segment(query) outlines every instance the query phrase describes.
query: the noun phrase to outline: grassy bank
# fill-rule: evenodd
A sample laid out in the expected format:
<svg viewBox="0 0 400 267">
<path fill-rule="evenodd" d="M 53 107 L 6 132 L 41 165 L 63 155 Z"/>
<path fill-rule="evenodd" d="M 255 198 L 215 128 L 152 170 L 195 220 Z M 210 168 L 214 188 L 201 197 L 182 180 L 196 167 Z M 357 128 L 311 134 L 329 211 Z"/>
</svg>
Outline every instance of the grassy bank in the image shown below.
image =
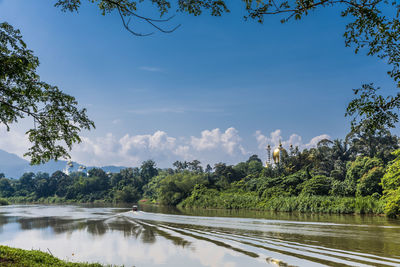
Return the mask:
<svg viewBox="0 0 400 267">
<path fill-rule="evenodd" d="M 183 208 L 202 208 L 225 209 L 245 209 L 267 211 L 294 212 L 332 213 L 341 214 L 384 214 L 384 205 L 383 201 L 374 198 L 370 196 L 364 197 L 346 197 L 324 196 L 304 196 L 280 197 L 273 197 L 266 199 L 261 198 L 254 192 L 221 192 L 211 189 L 202 189 L 201 192 L 195 190 L 192 194 L 178 205 Z"/>
<path fill-rule="evenodd" d="M 47 253 L 35 250 L 26 250 L 8 247 L 9 246 L 0 246 L 0 266 L 21 266 L 38 267 L 47 266 L 70 267 L 100 267 L 104 265 L 96 263 L 77 263 L 67 262 L 59 259 Z"/>
<path fill-rule="evenodd" d="M 375 198 L 370 196 L 362 197 L 315 196 L 280 196 L 282 197 L 261 198 L 254 192 L 222 192 L 212 189 L 204 189 L 200 192 L 196 190 L 187 198 L 177 205 L 181 208 L 224 209 L 236 209 L 285 212 L 304 212 L 319 213 L 342 214 L 384 214 L 384 201 Z M 67 200 L 64 198 L 53 197 L 37 199 L 33 199 L 25 197 L 12 197 L 5 199 L 0 199 L 0 205 L 8 205 L 10 203 L 21 204 L 19 203 L 58 204 L 83 204 L 84 202 L 73 200 Z M 91 203 L 94 204 L 116 204 L 112 202 L 98 200 Z M 152 202 L 146 204 L 157 204 Z"/>
</svg>

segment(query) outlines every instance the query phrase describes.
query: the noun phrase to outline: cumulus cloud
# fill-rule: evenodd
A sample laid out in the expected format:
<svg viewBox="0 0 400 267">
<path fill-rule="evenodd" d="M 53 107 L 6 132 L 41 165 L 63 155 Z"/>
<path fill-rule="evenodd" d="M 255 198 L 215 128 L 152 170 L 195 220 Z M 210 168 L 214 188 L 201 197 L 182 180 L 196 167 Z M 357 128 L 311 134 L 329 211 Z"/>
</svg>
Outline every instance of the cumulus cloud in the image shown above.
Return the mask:
<svg viewBox="0 0 400 267">
<path fill-rule="evenodd" d="M 197 137 L 191 136 L 191 144 L 193 148 L 199 151 L 216 149 L 217 148 L 222 148 L 227 154 L 233 155 L 236 149 L 240 149 L 239 146 L 241 139 L 236 129 L 230 126 L 225 132 L 221 132 L 219 128 L 214 129 L 210 131 L 211 130 L 205 130 L 201 132 L 201 137 Z"/>
<path fill-rule="evenodd" d="M 330 139 L 330 136 L 326 134 L 322 134 L 322 135 L 317 136 L 311 139 L 310 142 L 304 145 L 305 146 L 303 147 L 308 149 L 312 147 L 316 147 L 318 143 L 322 140 L 326 139 Z"/>
<path fill-rule="evenodd" d="M 119 140 L 123 152 L 126 153 L 132 150 L 141 149 L 145 148 L 154 151 L 170 150 L 175 147 L 176 139 L 168 136 L 166 132 L 162 131 L 157 131 L 152 135 L 148 134 L 146 135 L 139 135 L 131 136 L 128 134 L 123 137 Z"/>
<path fill-rule="evenodd" d="M 264 135 L 259 130 L 255 132 L 255 136 L 258 144 L 258 148 L 261 150 L 265 149 L 268 144 L 274 147 L 278 146 L 281 141 L 283 147 L 288 148 L 291 144 L 295 147 L 298 146 L 300 150 L 317 146 L 318 142 L 324 139 L 330 139 L 330 135 L 324 134 L 314 137 L 307 143 L 303 143 L 302 137 L 297 134 L 291 134 L 289 138 L 286 140 L 282 137 L 280 128 L 272 132 L 271 132 L 269 136 Z"/>
<path fill-rule="evenodd" d="M 190 151 L 190 146 L 186 145 L 180 145 L 173 151 L 175 155 L 180 156 L 182 159 L 187 161 L 190 160 L 194 159 L 195 157 Z"/>
<path fill-rule="evenodd" d="M 101 137 L 93 139 L 87 138 L 82 138 L 82 143 L 75 146 L 71 154 L 74 160 L 84 163 L 86 165 L 111 165 L 138 166 L 143 160 L 152 159 L 162 161 L 177 154 L 182 153 L 181 151 L 173 152 L 177 149 L 176 138 L 168 136 L 167 132 L 161 131 L 157 131 L 153 134 L 137 135 L 130 136 L 132 135 L 127 134 L 120 138 L 116 138 L 113 134 L 109 133 L 105 137 Z"/>
<path fill-rule="evenodd" d="M 235 164 L 238 162 L 247 160 L 248 156 L 253 154 L 257 154 L 262 158 L 265 154 L 265 147 L 269 144 L 274 147 L 281 141 L 284 147 L 288 148 L 290 144 L 297 146 L 301 149 L 315 147 L 320 140 L 330 138 L 328 135 L 324 134 L 311 138 L 308 142 L 304 142 L 299 134 L 292 134 L 286 139 L 282 138 L 281 130 L 272 131 L 269 135 L 265 135 L 260 131 L 256 131 L 254 135 L 257 142 L 257 147 L 250 147 L 251 142 L 244 142 L 237 129 L 231 127 L 224 130 L 218 128 L 205 130 L 198 135 L 186 137 L 182 136 L 170 136 L 167 132 L 159 130 L 153 133 L 137 135 L 127 134 L 120 136 L 116 136 L 112 133 L 97 137 L 81 137 L 82 142 L 73 146 L 73 150 L 71 152 L 72 160 L 88 166 L 103 166 L 107 165 L 134 166 L 139 166 L 144 160 L 153 159 L 159 167 L 171 167 L 172 163 L 177 160 L 182 160 L 191 161 L 195 159 L 199 160 L 204 164 L 214 164 L 218 162 L 225 162 L 229 164 Z M 4 127 L 0 129 L 0 149 L 22 156 L 30 147 L 30 143 L 24 134 L 17 131 L 7 132 Z"/>
<path fill-rule="evenodd" d="M 82 163 L 86 165 L 111 165 L 136 166 L 140 165 L 142 161 L 149 159 L 155 160 L 159 166 L 165 167 L 170 165 L 177 160 L 185 160 L 189 161 L 197 159 L 203 162 L 204 164 L 219 161 L 235 161 L 240 156 L 248 154 L 241 143 L 242 139 L 236 129 L 232 127 L 222 131 L 219 129 L 205 130 L 201 132 L 200 137 L 192 136 L 188 138 L 184 137 L 173 137 L 162 131 L 157 131 L 152 134 L 136 135 L 127 134 L 117 139 L 111 132 L 105 136 L 92 139 L 86 137 L 82 138 L 82 143 L 75 146 L 71 154 L 74 160 Z"/>
</svg>

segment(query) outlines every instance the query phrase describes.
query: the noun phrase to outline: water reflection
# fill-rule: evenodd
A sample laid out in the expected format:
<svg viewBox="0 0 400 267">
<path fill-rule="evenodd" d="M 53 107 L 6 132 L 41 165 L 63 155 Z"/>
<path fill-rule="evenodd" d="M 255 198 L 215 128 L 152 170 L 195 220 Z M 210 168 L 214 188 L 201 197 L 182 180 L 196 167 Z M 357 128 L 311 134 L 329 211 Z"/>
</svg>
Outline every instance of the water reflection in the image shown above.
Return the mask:
<svg viewBox="0 0 400 267">
<path fill-rule="evenodd" d="M 64 259 L 105 263 L 142 266 L 153 266 L 162 264 L 180 266 L 257 266 L 276 265 L 317 266 L 323 265 L 336 266 L 400 266 L 400 223 L 395 220 L 389 220 L 383 217 L 362 216 L 331 216 L 323 215 L 221 211 L 206 211 L 182 210 L 153 207 L 142 207 L 143 211 L 134 213 L 124 207 L 50 206 L 8 206 L 0 209 L 0 243 L 29 249 L 33 248 L 50 249 L 52 253 Z"/>
</svg>

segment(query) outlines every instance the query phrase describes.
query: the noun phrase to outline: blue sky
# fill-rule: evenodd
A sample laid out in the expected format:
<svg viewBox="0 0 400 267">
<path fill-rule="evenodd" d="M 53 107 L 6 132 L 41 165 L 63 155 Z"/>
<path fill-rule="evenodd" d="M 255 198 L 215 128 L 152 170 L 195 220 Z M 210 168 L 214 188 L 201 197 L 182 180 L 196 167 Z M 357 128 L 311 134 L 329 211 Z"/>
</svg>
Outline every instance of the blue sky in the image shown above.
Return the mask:
<svg viewBox="0 0 400 267">
<path fill-rule="evenodd" d="M 0 17 L 20 29 L 29 48 L 33 50 L 41 62 L 39 72 L 43 80 L 60 87 L 67 93 L 74 95 L 95 122 L 98 129 L 90 132 L 83 132 L 84 142 L 72 151 L 73 160 L 86 164 L 103 165 L 116 164 L 134 166 L 149 158 L 155 159 L 160 167 L 168 167 L 175 159 L 184 160 L 199 159 L 204 163 L 228 162 L 236 163 L 254 153 L 265 159 L 263 147 L 266 143 L 276 144 L 281 138 L 286 144 L 294 143 L 303 148 L 309 147 L 322 137 L 343 138 L 349 129 L 349 119 L 344 117 L 346 105 L 352 97 L 352 89 L 366 82 L 373 82 L 385 88 L 393 88 L 392 83 L 386 74 L 388 67 L 378 59 L 361 54 L 355 55 L 352 49 L 344 46 L 343 35 L 346 19 L 341 18 L 338 9 L 320 10 L 301 20 L 281 24 L 278 16 L 266 17 L 264 24 L 243 20 L 243 4 L 236 3 L 231 13 L 217 19 L 206 14 L 196 17 L 179 13 L 167 26 L 183 25 L 172 34 L 156 33 L 149 37 L 136 37 L 128 33 L 123 27 L 117 13 L 102 16 L 97 8 L 86 0 L 78 13 L 63 13 L 46 0 L 1 0 L 0 5 Z M 21 155 L 28 145 L 23 136 L 24 128 L 20 125 L 7 134 L 1 127 L 0 148 Z M 139 23 L 136 29 L 144 32 L 151 29 Z M 147 14 L 153 12 L 146 7 L 143 12 Z M 26 128 L 30 122 L 23 122 Z"/>
</svg>

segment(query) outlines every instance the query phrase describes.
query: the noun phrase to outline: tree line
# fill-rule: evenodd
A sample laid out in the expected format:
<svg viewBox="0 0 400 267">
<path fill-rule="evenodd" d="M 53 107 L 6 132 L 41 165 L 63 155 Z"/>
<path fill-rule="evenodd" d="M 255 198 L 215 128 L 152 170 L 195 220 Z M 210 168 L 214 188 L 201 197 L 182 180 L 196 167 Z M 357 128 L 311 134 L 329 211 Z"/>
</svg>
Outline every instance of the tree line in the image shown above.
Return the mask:
<svg viewBox="0 0 400 267">
<path fill-rule="evenodd" d="M 269 209 L 271 210 L 331 212 L 346 213 L 358 212 L 385 213 L 391 216 L 400 215 L 400 161 L 399 138 L 384 129 L 372 132 L 368 129 L 350 133 L 344 140 L 321 140 L 316 147 L 300 151 L 297 147 L 292 147 L 287 151 L 283 149 L 280 163 L 266 168 L 257 155 L 252 155 L 247 161 L 232 165 L 217 163 L 212 167 L 208 164 L 204 169 L 199 160 L 174 162 L 171 168 L 161 169 L 156 167 L 156 163 L 151 160 L 144 161 L 140 167 L 124 169 L 117 173 L 107 173 L 100 169 L 74 172 L 68 175 L 58 170 L 50 175 L 46 173 L 26 173 L 16 180 L 9 179 L 0 174 L 0 196 L 15 202 L 25 201 L 32 202 L 97 202 L 132 203 L 141 199 L 165 205 L 179 205 L 184 207 Z"/>
</svg>

